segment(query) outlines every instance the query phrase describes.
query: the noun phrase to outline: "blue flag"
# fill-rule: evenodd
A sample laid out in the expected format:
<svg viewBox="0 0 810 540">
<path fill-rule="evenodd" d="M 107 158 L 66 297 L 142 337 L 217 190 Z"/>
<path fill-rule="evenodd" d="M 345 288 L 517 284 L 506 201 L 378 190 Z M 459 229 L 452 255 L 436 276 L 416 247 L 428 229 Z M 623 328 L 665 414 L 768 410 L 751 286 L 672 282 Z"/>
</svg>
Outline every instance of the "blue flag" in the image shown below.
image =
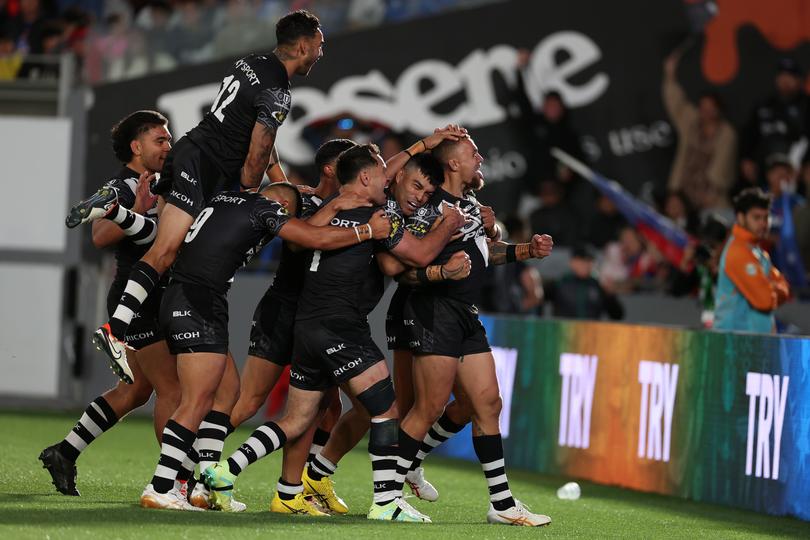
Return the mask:
<svg viewBox="0 0 810 540">
<path fill-rule="evenodd" d="M 793 220 L 790 195 L 786 190 L 782 190 L 781 200 L 783 212 L 782 223 L 779 233 L 779 244 L 774 254 L 774 262 L 776 266 L 785 276 L 792 288 L 800 289 L 807 286 L 806 274 L 798 247 Z"/>
</svg>

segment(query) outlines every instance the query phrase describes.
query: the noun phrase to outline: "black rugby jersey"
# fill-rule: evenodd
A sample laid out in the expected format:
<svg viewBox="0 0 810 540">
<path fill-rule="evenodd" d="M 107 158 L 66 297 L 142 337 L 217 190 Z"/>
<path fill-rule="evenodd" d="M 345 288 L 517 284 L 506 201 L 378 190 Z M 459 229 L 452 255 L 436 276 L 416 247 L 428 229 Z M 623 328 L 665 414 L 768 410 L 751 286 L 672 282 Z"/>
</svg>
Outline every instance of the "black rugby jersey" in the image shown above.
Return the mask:
<svg viewBox="0 0 810 540">
<path fill-rule="evenodd" d="M 290 111 L 291 101 L 289 77 L 284 66 L 273 53 L 249 55 L 237 61 L 226 73 L 210 111 L 206 113 L 199 125 L 188 132 L 187 136 L 211 158 L 215 161 L 229 181 L 238 180 L 249 146 L 254 125 L 257 121 L 277 131 Z"/>
<path fill-rule="evenodd" d="M 306 276 L 303 290 L 300 297 L 296 320 L 303 320 L 336 316 L 359 319 L 364 319 L 377 303 L 382 293 L 382 279 L 373 257 L 375 249 L 392 249 L 402 237 L 402 226 L 396 232 L 392 222 L 392 232 L 386 239 L 379 241 L 367 241 L 340 249 L 328 251 L 316 250 L 310 254 L 306 268 Z M 351 227 L 364 225 L 380 207 L 363 207 L 338 212 L 331 222 L 332 226 Z"/>
<path fill-rule="evenodd" d="M 431 264 L 442 264 L 448 261 L 455 252 L 465 251 L 471 259 L 471 272 L 467 278 L 460 280 L 447 280 L 426 285 L 432 294 L 443 296 L 472 305 L 480 303 L 481 291 L 485 281 L 486 268 L 488 264 L 489 252 L 486 234 L 477 201 L 473 195 L 468 195 L 463 198 L 459 198 L 438 187 L 427 205 L 416 212 L 409 222 L 409 226 L 428 233 L 433 223 L 441 213 L 442 204 L 447 203 L 453 205 L 458 203 L 463 211 L 469 216 L 469 220 L 461 230 L 462 236 L 446 245 L 438 256 Z"/>
<path fill-rule="evenodd" d="M 282 250 L 275 276 L 270 288 L 275 296 L 288 300 L 297 301 L 302 290 L 306 273 L 306 265 L 310 257 L 309 250 L 294 251 L 289 248 L 288 244 L 285 240 L 282 245 Z M 317 212 L 323 201 L 314 194 L 302 194 L 302 206 L 301 219 L 307 219 Z"/>
<path fill-rule="evenodd" d="M 171 273 L 173 281 L 201 285 L 222 293 L 227 292 L 235 272 L 244 265 L 268 242 L 278 233 L 291 216 L 281 204 L 267 199 L 258 193 L 244 192 L 222 192 L 211 199 L 208 207 L 204 208 L 187 233 Z"/>
<path fill-rule="evenodd" d="M 116 271 L 115 281 L 128 278 L 133 264 L 142 258 L 152 244 L 135 244 L 129 237 L 125 236 L 115 245 Z M 135 203 L 137 186 L 140 174 L 127 167 L 123 167 L 119 172 L 108 180 L 105 184 L 116 189 L 118 196 L 118 205 L 131 210 Z M 154 206 L 144 214 L 147 218 L 157 219 L 157 210 Z"/>
</svg>

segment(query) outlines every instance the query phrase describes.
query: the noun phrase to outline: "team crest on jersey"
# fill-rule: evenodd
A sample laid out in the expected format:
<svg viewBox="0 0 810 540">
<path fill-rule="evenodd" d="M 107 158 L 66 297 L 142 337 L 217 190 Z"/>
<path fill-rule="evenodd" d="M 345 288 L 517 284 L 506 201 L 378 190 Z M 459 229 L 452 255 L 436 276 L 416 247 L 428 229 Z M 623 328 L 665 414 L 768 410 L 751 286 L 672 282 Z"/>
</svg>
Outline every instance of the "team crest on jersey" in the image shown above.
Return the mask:
<svg viewBox="0 0 810 540">
<path fill-rule="evenodd" d="M 270 95 L 272 96 L 275 106 L 285 109 L 287 111 L 289 110 L 291 103 L 291 96 L 288 90 L 278 87 L 280 88 L 273 88 L 269 89 Z"/>
</svg>

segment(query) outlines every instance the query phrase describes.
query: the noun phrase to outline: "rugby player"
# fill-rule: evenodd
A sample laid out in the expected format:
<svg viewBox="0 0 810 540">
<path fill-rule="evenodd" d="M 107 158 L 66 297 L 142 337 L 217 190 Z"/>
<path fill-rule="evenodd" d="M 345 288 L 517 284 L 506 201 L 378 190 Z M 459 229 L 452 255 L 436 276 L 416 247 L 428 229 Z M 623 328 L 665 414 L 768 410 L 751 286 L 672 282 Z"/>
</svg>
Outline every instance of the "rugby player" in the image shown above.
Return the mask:
<svg viewBox="0 0 810 540">
<path fill-rule="evenodd" d="M 347 249 L 328 251 L 316 250 L 312 254 L 296 318 L 295 331 L 295 352 L 291 374 L 291 385 L 286 415 L 278 422 L 266 422 L 229 458 L 206 470 L 204 474 L 214 505 L 224 510 L 232 510 L 232 490 L 236 478 L 247 466 L 282 446 L 286 440 L 298 438 L 316 418 L 327 390 L 338 384 L 358 401 L 371 419 L 370 450 L 375 499 L 367 516 L 371 519 L 423 522 L 427 519 L 405 502 L 395 479 L 397 451 L 397 413 L 394 394 L 384 357 L 372 340 L 366 316 L 382 295 L 382 290 L 368 285 L 376 282 L 379 271 L 373 258 L 375 246 L 362 244 Z M 375 145 L 360 145 L 343 152 L 337 162 L 337 175 L 345 190 L 359 193 L 378 206 L 386 203 L 385 187 L 387 183 L 384 164 Z M 436 254 L 465 220 L 458 208 L 447 208 L 443 222 L 423 242 L 412 245 L 430 246 Z M 339 212 L 333 221 L 349 228 L 366 218 L 373 209 L 360 208 L 350 211 Z M 393 251 L 404 241 L 405 232 L 400 219 L 392 215 L 391 234 L 380 246 Z M 421 255 L 404 250 L 404 257 L 419 260 Z"/>
<path fill-rule="evenodd" d="M 461 250 L 470 257 L 472 264 L 470 275 L 466 279 L 433 283 L 412 291 L 405 303 L 404 317 L 413 322 L 409 346 L 414 353 L 413 372 L 415 403 L 401 423 L 399 437 L 401 455 L 397 469 L 398 477 L 404 478 L 419 450 L 422 442 L 431 427 L 441 416 L 456 381 L 470 401 L 473 426 L 473 447 L 484 471 L 490 494 L 490 508 L 487 514 L 487 522 L 527 526 L 538 526 L 550 523 L 550 518 L 531 512 L 512 496 L 505 472 L 502 443 L 498 423 L 501 403 L 492 354 L 475 305 L 479 300 L 485 268 L 489 257 L 487 237 L 480 210 L 474 198 L 464 193 L 483 178 L 480 169 L 483 160 L 470 137 L 460 141 L 445 141 L 432 152 L 444 167 L 445 181 L 432 202 L 458 205 L 472 218 L 462 230 L 462 236 L 448 245 L 433 263 L 439 265 Z"/>
<path fill-rule="evenodd" d="M 225 437 L 259 410 L 292 358 L 293 328 L 298 301 L 306 269 L 304 265 L 309 254 L 285 241 L 282 245 L 282 253 L 273 282 L 256 307 L 252 321 L 248 354 L 242 373 L 238 401 L 229 404 L 219 390 L 212 409 L 202 422 L 194 448 L 198 455 L 201 472 L 220 460 Z M 301 474 L 310 452 L 310 444 L 315 436 L 316 452 L 323 446 L 340 414 L 340 398 L 335 394 L 332 405 L 317 430 L 285 446 L 282 472 L 270 510 L 279 513 L 303 513 L 319 516 L 326 515 L 306 501 L 302 493 Z M 303 192 L 301 218 L 314 225 L 327 225 L 346 197 L 333 198 L 328 207 L 318 211 L 323 201 L 337 192 L 339 187 L 335 172 L 335 167 L 338 155 L 357 143 L 347 139 L 336 139 L 324 143 L 315 154 L 315 162 L 320 172 L 318 185 L 312 193 Z M 203 482 L 195 484 L 190 501 L 194 506 L 208 508 L 208 492 Z"/>
<path fill-rule="evenodd" d="M 154 410 L 154 426 L 158 442 L 166 422 L 179 403 L 180 396 L 174 357 L 169 352 L 157 320 L 161 292 L 157 288 L 149 296 L 129 328 L 127 339 L 131 347 L 126 353 L 132 370 L 138 379 L 131 385 L 121 382 L 91 402 L 73 428 L 62 441 L 43 450 L 39 458 L 51 475 L 54 485 L 60 493 L 77 496 L 75 463 L 80 454 L 98 437 L 113 426 L 128 413 L 146 403 L 154 390 L 156 395 Z M 107 309 L 110 316 L 123 290 L 132 265 L 144 254 L 155 235 L 155 200 L 149 190 L 150 175 L 161 169 L 171 146 L 167 118 L 154 111 L 135 111 L 120 121 L 111 130 L 111 140 L 114 153 L 124 166 L 107 180 L 100 191 L 113 195 L 118 202 L 118 212 L 92 224 L 92 241 L 97 248 L 115 246 L 116 272 L 107 297 Z"/>
<path fill-rule="evenodd" d="M 301 213 L 301 195 L 292 184 L 273 183 L 261 192 L 222 192 L 213 198 L 210 205 L 202 210 L 186 235 L 182 251 L 172 270 L 172 276 L 161 303 L 160 320 L 171 352 L 177 355 L 177 367 L 181 390 L 181 403 L 167 423 L 162 435 L 161 455 L 153 478 L 141 496 L 141 506 L 198 511 L 174 485 L 178 472 L 194 442 L 200 423 L 212 408 L 215 396 L 228 366 L 228 310 L 226 296 L 234 272 L 276 235 L 310 249 L 333 249 L 389 236 L 390 224 L 383 212 L 368 213 L 368 222 L 350 227 L 316 227 L 289 215 Z"/>
<path fill-rule="evenodd" d="M 125 348 L 126 329 L 145 298 L 173 262 L 184 238 L 211 198 L 229 183 L 238 179 L 244 190 L 258 187 L 272 156 L 277 132 L 290 112 L 291 102 L 289 79 L 294 75 L 306 76 L 322 55 L 323 36 L 318 19 L 309 12 L 301 10 L 289 14 L 279 20 L 276 26 L 277 47 L 271 54 L 252 54 L 237 61 L 227 73 L 211 108 L 199 124 L 178 141 L 167 158 L 155 191 L 163 201 L 158 232 L 152 247 L 133 267 L 120 302 L 108 322 L 94 333 L 94 342 L 108 357 L 114 370 L 126 382 L 132 383 L 132 372 L 126 361 Z M 109 207 L 110 202 L 94 198 L 80 203 L 70 211 L 72 215 L 80 216 L 86 221 Z"/>
</svg>

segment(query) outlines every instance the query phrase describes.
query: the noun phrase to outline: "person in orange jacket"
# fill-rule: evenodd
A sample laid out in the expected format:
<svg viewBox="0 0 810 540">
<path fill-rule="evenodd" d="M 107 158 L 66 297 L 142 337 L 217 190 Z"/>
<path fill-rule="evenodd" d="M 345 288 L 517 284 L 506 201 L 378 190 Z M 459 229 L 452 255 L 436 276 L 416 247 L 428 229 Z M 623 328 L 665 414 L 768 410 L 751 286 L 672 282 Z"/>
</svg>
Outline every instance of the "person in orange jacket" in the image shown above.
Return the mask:
<svg viewBox="0 0 810 540">
<path fill-rule="evenodd" d="M 770 224 L 770 213 L 771 197 L 758 188 L 747 188 L 738 194 L 733 201 L 736 221 L 721 256 L 718 278 L 714 329 L 769 333 L 775 332 L 775 322 L 773 312 L 788 299 L 790 292 L 786 279 L 773 265 L 768 254 L 759 244 L 767 237 Z"/>
</svg>

